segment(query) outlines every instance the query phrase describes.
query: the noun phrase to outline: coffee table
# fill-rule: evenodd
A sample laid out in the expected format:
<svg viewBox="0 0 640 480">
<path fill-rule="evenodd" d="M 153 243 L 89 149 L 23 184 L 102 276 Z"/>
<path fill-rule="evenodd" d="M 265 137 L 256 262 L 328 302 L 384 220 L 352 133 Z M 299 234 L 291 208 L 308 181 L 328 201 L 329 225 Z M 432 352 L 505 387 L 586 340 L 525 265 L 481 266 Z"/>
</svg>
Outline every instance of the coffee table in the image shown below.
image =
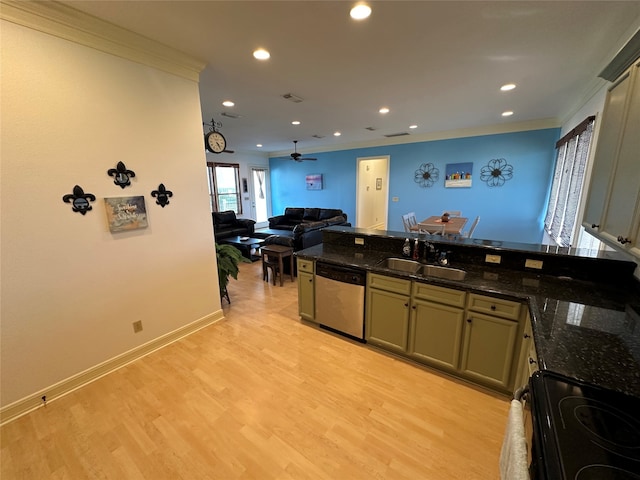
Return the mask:
<svg viewBox="0 0 640 480">
<path fill-rule="evenodd" d="M 264 239 L 242 236 L 233 236 L 221 239 L 218 242 L 232 245 L 240 250 L 244 256 L 252 261 L 258 261 L 261 257 L 257 255 L 251 255 L 251 248 L 259 248 L 264 241 Z"/>
</svg>

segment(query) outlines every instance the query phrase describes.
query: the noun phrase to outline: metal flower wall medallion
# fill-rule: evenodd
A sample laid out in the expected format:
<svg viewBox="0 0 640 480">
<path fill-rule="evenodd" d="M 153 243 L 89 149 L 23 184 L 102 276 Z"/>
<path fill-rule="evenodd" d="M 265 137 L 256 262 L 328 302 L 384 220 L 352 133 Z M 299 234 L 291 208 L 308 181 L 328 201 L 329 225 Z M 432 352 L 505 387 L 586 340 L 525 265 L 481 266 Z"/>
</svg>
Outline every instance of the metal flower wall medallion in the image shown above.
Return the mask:
<svg viewBox="0 0 640 480">
<path fill-rule="evenodd" d="M 420 165 L 419 169 L 415 171 L 414 177 L 414 181 L 424 188 L 433 186 L 435 182 L 439 179 L 439 170 L 431 163 L 425 163 Z"/>
<path fill-rule="evenodd" d="M 499 159 L 493 159 L 489 161 L 487 165 L 482 167 L 480 177 L 481 181 L 486 182 L 489 187 L 498 187 L 503 186 L 506 181 L 512 179 L 513 175 L 513 167 L 507 163 L 505 159 L 501 158 Z"/>
</svg>

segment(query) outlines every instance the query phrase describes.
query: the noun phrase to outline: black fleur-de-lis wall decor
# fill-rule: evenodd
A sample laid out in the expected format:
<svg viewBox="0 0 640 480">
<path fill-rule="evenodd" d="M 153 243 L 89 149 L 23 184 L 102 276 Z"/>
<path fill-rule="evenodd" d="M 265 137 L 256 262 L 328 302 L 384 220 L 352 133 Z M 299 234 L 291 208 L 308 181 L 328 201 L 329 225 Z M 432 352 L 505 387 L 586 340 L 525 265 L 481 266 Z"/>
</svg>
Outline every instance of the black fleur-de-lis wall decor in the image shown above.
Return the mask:
<svg viewBox="0 0 640 480">
<path fill-rule="evenodd" d="M 127 169 L 124 163 L 120 161 L 117 164 L 115 169 L 113 168 L 108 170 L 108 175 L 114 177 L 114 183 L 124 189 L 126 186 L 131 185 L 130 178 L 135 177 L 135 172 Z"/>
<path fill-rule="evenodd" d="M 96 200 L 96 196 L 90 193 L 85 193 L 83 189 L 79 185 L 75 185 L 73 189 L 73 193 L 64 195 L 61 199 L 66 203 L 72 203 L 72 211 L 80 213 L 84 216 L 88 210 L 89 211 L 93 209 L 90 203 Z"/>
<path fill-rule="evenodd" d="M 163 208 L 170 203 L 169 198 L 173 196 L 173 193 L 165 188 L 164 184 L 161 183 L 158 188 L 158 189 L 151 192 L 152 197 L 156 197 L 156 204 L 160 205 Z"/>
</svg>

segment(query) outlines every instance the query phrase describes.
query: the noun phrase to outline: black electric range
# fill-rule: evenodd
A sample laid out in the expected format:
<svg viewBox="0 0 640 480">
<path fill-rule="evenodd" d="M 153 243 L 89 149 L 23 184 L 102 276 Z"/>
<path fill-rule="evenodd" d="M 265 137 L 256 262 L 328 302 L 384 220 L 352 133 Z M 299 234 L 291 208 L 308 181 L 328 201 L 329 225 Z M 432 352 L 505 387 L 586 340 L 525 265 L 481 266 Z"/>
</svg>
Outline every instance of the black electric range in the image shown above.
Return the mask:
<svg viewBox="0 0 640 480">
<path fill-rule="evenodd" d="M 540 371 L 533 374 L 530 381 L 531 414 L 534 438 L 530 439 L 532 452 L 531 475 L 534 480 L 640 480 L 640 398 L 588 384 L 548 371 Z"/>
</svg>

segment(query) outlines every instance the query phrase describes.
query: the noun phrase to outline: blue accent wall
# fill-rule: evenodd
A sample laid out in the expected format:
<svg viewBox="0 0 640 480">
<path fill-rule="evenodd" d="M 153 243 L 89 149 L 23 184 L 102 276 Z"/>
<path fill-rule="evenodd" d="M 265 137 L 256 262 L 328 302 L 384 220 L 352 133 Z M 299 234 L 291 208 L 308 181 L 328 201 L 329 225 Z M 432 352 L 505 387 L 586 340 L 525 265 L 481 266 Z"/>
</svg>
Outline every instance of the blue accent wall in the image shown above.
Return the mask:
<svg viewBox="0 0 640 480">
<path fill-rule="evenodd" d="M 462 211 L 462 215 L 469 218 L 468 227 L 476 216 L 480 216 L 480 221 L 474 234 L 474 238 L 530 243 L 541 243 L 543 235 L 543 223 L 555 159 L 555 144 L 560 134 L 560 128 L 538 130 L 356 149 L 312 154 L 318 161 L 294 162 L 288 159 L 271 158 L 269 162 L 271 175 L 272 209 L 274 216 L 283 213 L 285 207 L 307 207 L 340 208 L 346 212 L 351 222 L 355 224 L 357 158 L 362 157 L 390 156 L 388 219 L 388 230 L 403 230 L 401 215 L 414 210 L 419 221 L 448 209 Z M 513 168 L 513 178 L 500 187 L 490 187 L 480 179 L 481 168 L 496 158 L 504 158 Z M 468 188 L 444 188 L 446 164 L 473 162 L 472 186 Z M 432 163 L 439 171 L 439 179 L 431 188 L 424 188 L 414 181 L 415 173 L 423 163 Z M 306 190 L 305 177 L 311 173 L 323 173 L 324 186 L 322 190 Z M 397 196 L 397 203 L 391 200 Z"/>
</svg>

